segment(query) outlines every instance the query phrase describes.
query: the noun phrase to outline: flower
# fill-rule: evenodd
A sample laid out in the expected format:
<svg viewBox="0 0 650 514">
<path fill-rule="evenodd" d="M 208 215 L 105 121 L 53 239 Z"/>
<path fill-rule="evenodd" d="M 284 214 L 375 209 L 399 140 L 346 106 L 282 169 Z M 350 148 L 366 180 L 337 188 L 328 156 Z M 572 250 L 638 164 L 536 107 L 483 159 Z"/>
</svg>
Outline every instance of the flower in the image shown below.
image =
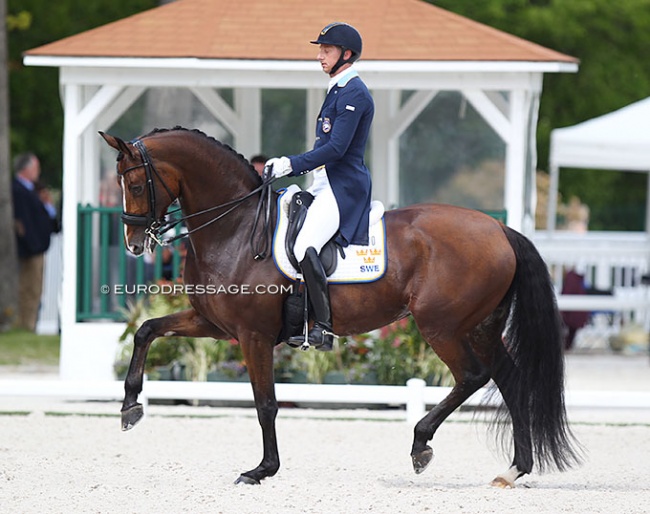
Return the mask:
<svg viewBox="0 0 650 514">
<path fill-rule="evenodd" d="M 421 336 L 413 318 L 409 316 L 384 327 L 376 332 L 377 336 L 373 338 L 372 344 L 374 357 L 372 362 L 374 371 L 377 375 L 378 383 L 383 384 L 404 385 L 409 378 L 421 378 L 431 385 L 450 384 L 453 380 L 447 367 L 433 351 Z"/>
<path fill-rule="evenodd" d="M 340 338 L 331 353 L 327 354 L 316 352 L 293 352 L 291 365 L 295 369 L 305 369 L 310 381 L 319 383 L 323 381 L 328 373 L 332 371 L 343 373 L 347 383 L 375 383 L 389 385 L 404 385 L 409 378 L 424 378 L 429 384 L 442 385 L 450 384 L 453 380 L 446 366 L 433 351 L 420 334 L 411 316 L 369 333 Z"/>
</svg>

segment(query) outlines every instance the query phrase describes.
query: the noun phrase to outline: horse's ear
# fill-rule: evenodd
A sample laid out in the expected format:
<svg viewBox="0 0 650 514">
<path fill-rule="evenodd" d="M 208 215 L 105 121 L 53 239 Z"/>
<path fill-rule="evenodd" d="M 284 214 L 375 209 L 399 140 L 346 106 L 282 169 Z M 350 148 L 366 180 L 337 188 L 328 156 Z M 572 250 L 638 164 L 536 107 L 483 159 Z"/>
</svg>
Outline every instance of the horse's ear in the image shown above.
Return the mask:
<svg viewBox="0 0 650 514">
<path fill-rule="evenodd" d="M 131 150 L 127 144 L 123 140 L 118 137 L 113 136 L 100 131 L 99 133 L 109 146 L 127 155 L 133 159 L 133 154 Z"/>
</svg>

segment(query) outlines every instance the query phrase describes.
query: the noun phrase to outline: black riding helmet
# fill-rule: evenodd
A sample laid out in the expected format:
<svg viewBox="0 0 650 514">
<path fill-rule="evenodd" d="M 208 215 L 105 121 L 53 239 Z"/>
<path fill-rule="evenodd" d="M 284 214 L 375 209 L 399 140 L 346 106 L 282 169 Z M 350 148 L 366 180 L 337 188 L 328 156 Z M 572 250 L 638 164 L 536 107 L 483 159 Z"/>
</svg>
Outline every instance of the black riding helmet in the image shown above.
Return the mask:
<svg viewBox="0 0 650 514">
<path fill-rule="evenodd" d="M 323 44 L 337 46 L 342 49 L 341 56 L 333 68 L 331 74 L 335 74 L 341 66 L 347 63 L 353 63 L 360 58 L 362 50 L 362 39 L 358 31 L 350 25 L 342 22 L 334 22 L 323 28 L 316 40 L 309 42 L 313 44 Z M 344 54 L 346 49 L 352 52 L 350 59 L 344 59 Z"/>
</svg>

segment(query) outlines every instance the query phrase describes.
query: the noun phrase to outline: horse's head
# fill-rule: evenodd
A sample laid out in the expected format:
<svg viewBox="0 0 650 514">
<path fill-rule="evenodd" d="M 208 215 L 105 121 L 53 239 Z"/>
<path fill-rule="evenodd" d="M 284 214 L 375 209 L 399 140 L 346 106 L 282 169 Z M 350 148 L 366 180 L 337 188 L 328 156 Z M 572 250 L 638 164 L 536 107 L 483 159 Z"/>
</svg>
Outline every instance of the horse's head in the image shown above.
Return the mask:
<svg viewBox="0 0 650 514">
<path fill-rule="evenodd" d="M 163 223 L 166 210 L 179 195 L 179 182 L 172 169 L 162 166 L 155 166 L 143 141 L 139 139 L 128 143 L 117 137 L 99 132 L 109 146 L 118 150 L 117 165 L 118 182 L 122 191 L 123 205 L 122 220 L 124 224 L 125 244 L 128 250 L 135 255 L 141 255 L 145 250 L 152 251 L 158 235 L 158 230 Z"/>
</svg>

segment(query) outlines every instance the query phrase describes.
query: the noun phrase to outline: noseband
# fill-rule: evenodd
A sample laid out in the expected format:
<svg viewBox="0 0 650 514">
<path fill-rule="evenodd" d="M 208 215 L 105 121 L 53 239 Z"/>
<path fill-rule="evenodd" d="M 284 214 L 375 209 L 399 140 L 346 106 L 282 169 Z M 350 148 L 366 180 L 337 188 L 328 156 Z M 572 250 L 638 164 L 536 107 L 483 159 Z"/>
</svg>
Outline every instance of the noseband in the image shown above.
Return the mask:
<svg viewBox="0 0 650 514">
<path fill-rule="evenodd" d="M 265 170 L 262 184 L 242 197 L 198 212 L 167 221 L 164 214 L 160 217 L 156 217 L 156 195 L 153 179 L 154 175 L 162 184 L 173 202 L 176 198 L 158 172 L 153 163 L 143 142 L 138 139 L 132 142 L 133 146 L 139 151 L 142 162 L 128 168 L 121 172 L 118 169 L 118 175 L 123 177 L 127 172 L 144 167 L 146 176 L 149 211 L 144 215 L 129 213 L 125 211 L 120 215 L 124 225 L 145 226 L 145 232 L 154 242 L 160 246 L 168 245 L 177 240 L 187 236 L 219 220 L 234 210 L 246 200 L 262 191 L 257 209 L 250 240 L 251 249 L 256 260 L 265 259 L 268 246 L 268 232 L 270 220 L 271 186 L 276 179 L 270 176 L 269 170 Z M 161 235 L 188 219 L 220 209 L 230 207 L 227 210 L 193 229 L 170 238 L 163 239 Z M 261 241 L 256 245 L 254 241 L 254 235 L 261 215 L 264 210 L 264 228 L 260 237 Z M 173 214 L 182 210 L 179 208 L 167 214 Z"/>
</svg>

